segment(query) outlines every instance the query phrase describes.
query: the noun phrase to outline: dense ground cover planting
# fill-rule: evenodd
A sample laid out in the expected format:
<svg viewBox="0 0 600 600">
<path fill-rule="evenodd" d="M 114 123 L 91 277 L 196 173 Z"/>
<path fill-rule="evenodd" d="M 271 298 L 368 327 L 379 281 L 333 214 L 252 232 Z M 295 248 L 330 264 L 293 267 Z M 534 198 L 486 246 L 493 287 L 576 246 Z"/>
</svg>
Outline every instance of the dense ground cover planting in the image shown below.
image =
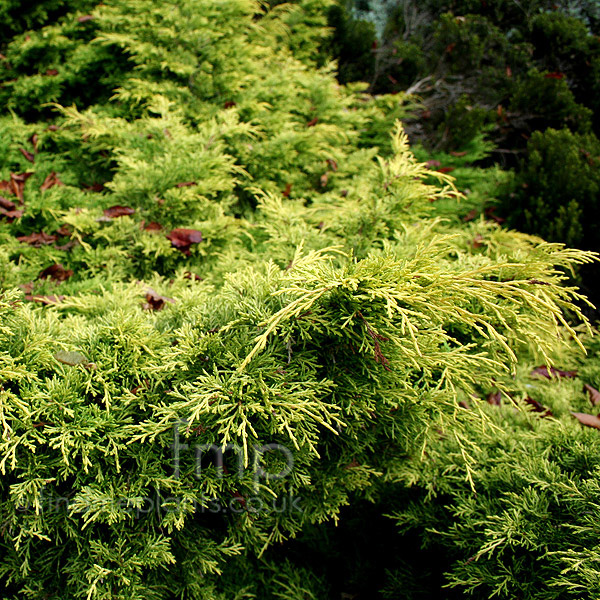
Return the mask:
<svg viewBox="0 0 600 600">
<path fill-rule="evenodd" d="M 0 398 L 0 587 L 4 598 L 160 599 L 445 597 L 448 582 L 462 595 L 534 598 L 596 597 L 598 590 L 597 410 L 599 373 L 580 295 L 565 283 L 566 271 L 592 260 L 592 255 L 499 227 L 493 212 L 474 209 L 494 183 L 465 168 L 466 156 L 454 156 L 459 183 L 473 187 L 467 199 L 436 160 L 418 161 L 399 122 L 415 108 L 403 95 L 369 96 L 365 84 L 340 85 L 319 50 L 328 37 L 325 5 L 313 2 L 265 7 L 248 0 L 188 0 L 184 1 L 112 0 L 101 4 L 48 2 L 25 14 L 7 2 L 0 72 Z M 385 529 L 385 544 L 369 536 Z"/>
</svg>

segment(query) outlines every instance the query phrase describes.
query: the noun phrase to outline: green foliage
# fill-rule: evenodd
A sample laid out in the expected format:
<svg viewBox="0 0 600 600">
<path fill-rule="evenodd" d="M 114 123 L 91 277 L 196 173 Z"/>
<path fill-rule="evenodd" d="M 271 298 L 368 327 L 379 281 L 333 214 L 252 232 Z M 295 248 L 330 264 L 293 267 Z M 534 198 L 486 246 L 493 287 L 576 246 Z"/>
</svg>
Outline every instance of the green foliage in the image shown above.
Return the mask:
<svg viewBox="0 0 600 600">
<path fill-rule="evenodd" d="M 230 0 L 113 0 L 97 5 L 90 14 L 70 14 L 25 36 L 16 28 L 6 51 L 9 67 L 2 77 L 0 129 L 0 524 L 0 589 L 4 598 L 166 599 L 320 598 L 347 593 L 332 571 L 293 550 L 344 519 L 347 507 L 382 506 L 400 484 L 419 482 L 420 459 L 439 449 L 439 431 L 452 431 L 452 453 L 466 460 L 460 486 L 479 484 L 474 435 L 493 427 L 495 416 L 482 410 L 464 411 L 459 404 L 492 382 L 510 392 L 525 365 L 577 360 L 577 341 L 589 327 L 576 303 L 585 302 L 562 273 L 592 260 L 592 255 L 504 229 L 482 218 L 448 219 L 462 197 L 451 176 L 415 158 L 399 120 L 413 108 L 402 95 L 369 97 L 364 84 L 338 85 L 331 64 L 321 64 L 326 8 L 309 1 L 290 6 Z M 468 166 L 491 150 L 480 134 L 465 142 L 465 155 L 440 154 L 480 203 L 493 182 Z M 351 583 L 393 596 L 403 575 L 390 560 L 390 581 Z"/>
<path fill-rule="evenodd" d="M 523 230 L 538 233 L 546 239 L 554 241 L 565 241 L 571 245 L 598 248 L 596 233 L 600 224 L 597 219 L 600 188 L 600 144 L 593 134 L 582 135 L 574 134 L 565 129 L 559 130 L 548 129 L 544 132 L 535 132 L 529 141 L 527 159 L 517 180 L 517 187 L 505 201 L 504 211 L 509 217 L 513 225 Z"/>
</svg>

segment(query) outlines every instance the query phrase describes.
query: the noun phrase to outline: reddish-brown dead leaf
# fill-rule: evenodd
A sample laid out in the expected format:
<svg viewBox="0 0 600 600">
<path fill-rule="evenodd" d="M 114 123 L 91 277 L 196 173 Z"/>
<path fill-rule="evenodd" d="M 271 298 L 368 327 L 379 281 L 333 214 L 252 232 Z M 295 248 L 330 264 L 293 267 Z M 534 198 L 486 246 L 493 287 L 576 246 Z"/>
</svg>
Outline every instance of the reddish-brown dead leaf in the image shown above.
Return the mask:
<svg viewBox="0 0 600 600">
<path fill-rule="evenodd" d="M 334 159 L 328 158 L 326 161 L 332 171 L 337 172 L 338 168 L 337 162 Z"/>
<path fill-rule="evenodd" d="M 462 218 L 463 222 L 468 222 L 473 220 L 477 217 L 478 213 L 477 209 L 473 209 L 470 211 Z"/>
<path fill-rule="evenodd" d="M 200 281 L 204 280 L 201 277 L 196 274 L 189 271 L 185 271 L 184 274 L 184 279 L 199 281 Z"/>
<path fill-rule="evenodd" d="M 484 239 L 482 235 L 481 234 L 477 234 L 472 241 L 472 247 L 476 249 L 480 248 L 483 244 Z"/>
<path fill-rule="evenodd" d="M 92 184 L 84 187 L 83 190 L 86 191 L 98 193 L 103 191 L 106 187 L 101 183 L 94 183 Z"/>
<path fill-rule="evenodd" d="M 68 225 L 61 225 L 56 231 L 55 233 L 59 236 L 63 237 L 70 236 L 72 231 L 70 226 Z"/>
<path fill-rule="evenodd" d="M 2 208 L 8 211 L 10 211 L 15 210 L 16 206 L 13 202 L 1 196 L 0 197 L 0 208 Z"/>
<path fill-rule="evenodd" d="M 56 172 L 52 171 L 45 179 L 40 188 L 41 191 L 45 191 L 55 186 L 64 186 L 63 182 L 59 178 Z"/>
<path fill-rule="evenodd" d="M 449 173 L 455 170 L 455 168 L 453 167 L 440 167 L 436 169 L 436 170 L 441 173 Z"/>
<path fill-rule="evenodd" d="M 428 168 L 430 169 L 434 169 L 440 167 L 441 167 L 441 162 L 437 160 L 433 159 L 431 159 L 425 163 Z"/>
<path fill-rule="evenodd" d="M 60 129 L 57 125 L 49 125 L 47 129 L 54 132 Z"/>
<path fill-rule="evenodd" d="M 50 76 L 57 76 L 59 72 L 58 71 L 57 69 L 48 69 L 45 71 L 45 75 Z"/>
<path fill-rule="evenodd" d="M 502 403 L 502 392 L 500 391 L 489 393 L 486 399 L 486 401 L 490 404 L 496 406 L 500 406 Z"/>
<path fill-rule="evenodd" d="M 171 242 L 172 246 L 182 250 L 184 253 L 189 254 L 189 249 L 192 244 L 200 243 L 203 239 L 202 234 L 199 230 L 182 228 L 175 228 L 166 236 Z"/>
<path fill-rule="evenodd" d="M 585 413 L 574 412 L 569 413 L 578 420 L 582 425 L 595 428 L 600 430 L 600 419 L 598 416 Z"/>
<path fill-rule="evenodd" d="M 543 417 L 548 417 L 553 416 L 552 411 L 543 406 L 540 402 L 528 396 L 524 401 L 529 405 L 533 407 L 533 411 L 539 413 Z"/>
<path fill-rule="evenodd" d="M 59 282 L 65 281 L 73 275 L 73 271 L 69 269 L 65 269 L 62 264 L 56 264 L 56 263 L 39 272 L 38 279 L 46 279 L 48 278 L 54 281 Z"/>
<path fill-rule="evenodd" d="M 29 139 L 28 141 L 31 143 L 34 149 L 34 153 L 37 153 L 38 137 L 38 136 L 35 132 Z"/>
<path fill-rule="evenodd" d="M 467 151 L 450 151 L 450 155 L 454 156 L 455 157 L 462 157 L 466 155 L 467 153 Z"/>
<path fill-rule="evenodd" d="M 104 210 L 103 212 L 105 217 L 107 217 L 111 219 L 126 216 L 130 216 L 135 213 L 135 209 L 128 207 L 123 206 L 115 205 Z"/>
<path fill-rule="evenodd" d="M 320 178 L 320 183 L 321 187 L 326 187 L 328 182 L 328 174 L 327 172 L 323 174 L 322 174 Z"/>
<path fill-rule="evenodd" d="M 31 294 L 33 290 L 34 286 L 34 283 L 35 282 L 31 281 L 24 284 L 20 284 L 16 287 L 18 287 L 27 294 Z"/>
<path fill-rule="evenodd" d="M 163 296 L 154 291 L 153 289 L 149 288 L 146 292 L 145 297 L 147 302 L 143 305 L 143 309 L 148 310 L 152 310 L 157 311 L 162 310 L 167 302 L 174 303 L 175 301 L 174 299 Z"/>
<path fill-rule="evenodd" d="M 26 243 L 35 247 L 40 247 L 41 245 L 50 244 L 55 241 L 56 241 L 58 236 L 45 233 L 46 232 L 41 232 L 37 233 L 33 233 L 25 236 L 20 236 L 15 239 L 22 243 Z"/>
<path fill-rule="evenodd" d="M 494 221 L 499 224 L 505 223 L 505 219 L 496 215 L 495 216 L 495 211 L 496 207 L 492 206 L 485 209 L 484 213 L 486 217 Z"/>
<path fill-rule="evenodd" d="M 193 181 L 188 181 L 190 182 L 184 182 L 176 184 L 176 186 L 177 188 L 188 187 L 197 185 L 197 182 Z"/>
<path fill-rule="evenodd" d="M 307 127 L 311 127 L 315 126 L 318 122 L 318 117 L 315 117 L 307 123 Z"/>
<path fill-rule="evenodd" d="M 550 372 L 547 366 L 543 365 L 538 367 L 537 367 L 531 372 L 531 376 L 539 376 L 551 379 L 553 376 L 563 378 L 573 378 L 577 376 L 577 371 L 566 371 L 550 367 Z"/>
<path fill-rule="evenodd" d="M 584 384 L 584 390 L 587 391 L 591 404 L 594 406 L 600 405 L 600 392 L 589 384 Z"/>
<path fill-rule="evenodd" d="M 163 229 L 162 225 L 156 222 L 151 222 L 145 225 L 144 225 L 143 229 L 146 231 L 156 231 L 154 232 L 160 231 Z"/>
<path fill-rule="evenodd" d="M 0 189 L 8 191 L 14 195 L 18 198 L 20 202 L 23 202 L 23 193 L 25 185 L 27 179 L 33 175 L 33 172 L 26 172 L 18 174 L 11 173 L 9 182 L 5 180 L 0 182 Z"/>
<path fill-rule="evenodd" d="M 224 103 L 224 107 L 225 109 L 230 108 L 236 106 L 236 102 L 235 101 L 229 100 Z"/>
<path fill-rule="evenodd" d="M 287 183 L 285 189 L 282 193 L 283 196 L 285 197 L 289 197 L 292 189 L 292 185 L 291 183 Z"/>
<path fill-rule="evenodd" d="M 94 19 L 94 16 L 92 15 L 84 15 L 79 17 L 78 16 L 77 20 L 80 24 L 81 23 L 87 22 Z"/>
<path fill-rule="evenodd" d="M 564 79 L 565 75 L 564 73 L 560 72 L 549 72 L 544 75 L 545 78 L 551 79 L 555 79 L 559 80 Z"/>
</svg>

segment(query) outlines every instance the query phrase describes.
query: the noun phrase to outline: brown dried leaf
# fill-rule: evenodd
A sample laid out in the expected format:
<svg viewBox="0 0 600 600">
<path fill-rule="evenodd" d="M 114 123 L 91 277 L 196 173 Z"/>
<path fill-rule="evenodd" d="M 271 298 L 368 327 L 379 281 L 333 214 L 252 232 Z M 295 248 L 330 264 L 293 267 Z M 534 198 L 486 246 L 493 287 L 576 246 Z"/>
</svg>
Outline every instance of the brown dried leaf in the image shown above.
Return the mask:
<svg viewBox="0 0 600 600">
<path fill-rule="evenodd" d="M 533 412 L 541 413 L 541 417 L 549 417 L 554 415 L 551 410 L 544 407 L 541 403 L 534 399 L 528 396 L 524 401 L 529 405 L 533 407 Z"/>
<path fill-rule="evenodd" d="M 462 218 L 463 222 L 468 222 L 473 220 L 477 217 L 478 213 L 477 209 L 473 209 L 470 211 Z"/>
<path fill-rule="evenodd" d="M 56 69 L 48 69 L 45 71 L 45 75 L 50 76 L 54 76 L 58 75 L 58 70 Z"/>
<path fill-rule="evenodd" d="M 142 228 L 146 231 L 160 231 L 164 228 L 159 223 L 155 222 L 151 222 L 147 224 Z"/>
<path fill-rule="evenodd" d="M 193 181 L 188 181 L 190 182 L 183 182 L 176 184 L 176 187 L 179 188 L 185 187 L 189 187 L 197 185 L 197 182 Z"/>
<path fill-rule="evenodd" d="M 124 216 L 130 216 L 135 213 L 135 209 L 128 207 L 123 206 L 115 205 L 104 210 L 103 212 L 105 217 L 108 217 L 109 219 L 116 218 Z"/>
<path fill-rule="evenodd" d="M 582 425 L 595 428 L 600 430 L 600 419 L 598 416 L 585 413 L 571 412 L 570 414 L 578 420 Z"/>
<path fill-rule="evenodd" d="M 329 166 L 332 170 L 332 171 L 337 172 L 338 168 L 337 162 L 334 159 L 328 158 L 326 161 Z"/>
<path fill-rule="evenodd" d="M 502 403 L 502 392 L 500 391 L 489 393 L 486 399 L 486 401 L 490 404 L 496 406 L 500 406 Z"/>
<path fill-rule="evenodd" d="M 531 372 L 530 376 L 539 376 L 544 377 L 550 379 L 554 376 L 556 377 L 573 378 L 577 376 L 577 371 L 565 371 L 557 369 L 553 367 L 548 370 L 547 366 L 543 365 L 538 367 L 537 367 Z"/>
<path fill-rule="evenodd" d="M 189 254 L 189 247 L 193 244 L 199 243 L 203 240 L 202 233 L 198 230 L 182 228 L 173 229 L 166 237 L 171 241 L 172 246 L 177 248 Z"/>
<path fill-rule="evenodd" d="M 16 206 L 13 202 L 1 196 L 0 197 L 0 208 L 10 211 L 15 210 Z"/>
<path fill-rule="evenodd" d="M 292 185 L 291 183 L 287 183 L 285 189 L 282 193 L 283 196 L 285 197 L 289 197 L 292 189 Z"/>
<path fill-rule="evenodd" d="M 92 15 L 84 15 L 79 17 L 78 16 L 77 20 L 80 24 L 81 23 L 87 22 L 94 19 L 94 16 Z"/>
<path fill-rule="evenodd" d="M 55 241 L 56 241 L 58 236 L 54 235 L 47 234 L 44 232 L 39 232 L 24 236 L 20 236 L 15 239 L 22 243 L 26 243 L 35 247 L 39 247 L 45 244 L 50 244 Z"/>
<path fill-rule="evenodd" d="M 327 172 L 323 174 L 322 174 L 320 178 L 320 183 L 321 187 L 326 187 L 328 182 L 328 174 Z"/>
<path fill-rule="evenodd" d="M 174 299 L 170 298 L 160 295 L 152 289 L 150 287 L 146 292 L 145 297 L 147 302 L 142 306 L 146 310 L 152 310 L 157 311 L 162 310 L 167 302 L 174 303 L 175 301 Z"/>
<path fill-rule="evenodd" d="M 35 154 L 36 152 L 37 154 L 38 137 L 37 133 L 33 133 L 28 140 L 33 146 Z"/>
<path fill-rule="evenodd" d="M 319 119 L 317 118 L 319 117 L 315 117 L 307 123 L 307 127 L 312 127 L 316 125 Z"/>
<path fill-rule="evenodd" d="M 73 275 L 73 271 L 69 269 L 65 269 L 62 264 L 56 264 L 56 263 L 39 272 L 38 279 L 45 279 L 49 278 L 54 281 L 59 282 L 65 281 Z"/>
<path fill-rule="evenodd" d="M 600 405 L 600 392 L 589 384 L 584 384 L 584 390 L 588 392 L 589 398 L 592 405 L 595 406 Z"/>
<path fill-rule="evenodd" d="M 45 179 L 40 188 L 41 191 L 44 191 L 54 186 L 64 186 L 63 182 L 59 178 L 56 172 L 52 171 Z"/>
</svg>

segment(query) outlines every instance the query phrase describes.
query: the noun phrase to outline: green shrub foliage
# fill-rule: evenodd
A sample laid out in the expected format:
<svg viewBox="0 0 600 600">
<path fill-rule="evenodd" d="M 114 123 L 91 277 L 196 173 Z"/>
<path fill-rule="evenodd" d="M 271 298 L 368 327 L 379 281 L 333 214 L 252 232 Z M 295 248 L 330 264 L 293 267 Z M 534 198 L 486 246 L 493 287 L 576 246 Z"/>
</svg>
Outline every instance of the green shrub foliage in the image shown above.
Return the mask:
<svg viewBox="0 0 600 600">
<path fill-rule="evenodd" d="M 335 578 L 293 550 L 293 542 L 342 520 L 345 508 L 361 502 L 377 506 L 400 482 L 417 483 L 417 463 L 447 430 L 469 467 L 456 480 L 480 485 L 472 447 L 489 443 L 475 434 L 495 424 L 484 409 L 465 412 L 458 404 L 493 383 L 507 390 L 525 361 L 550 365 L 564 355 L 575 361 L 577 340 L 589 327 L 575 303 L 579 293 L 564 285 L 564 271 L 593 259 L 587 254 L 504 229 L 480 217 L 461 224 L 441 217 L 462 197 L 449 175 L 415 159 L 398 119 L 411 108 L 400 95 L 369 97 L 363 84 L 338 85 L 329 64 L 321 65 L 326 13 L 313 2 L 271 7 L 246 0 L 109 0 L 89 10 L 70 13 L 40 29 L 19 33 L 7 44 L 0 93 L 5 110 L 0 119 L 0 473 L 0 587 L 4 598 L 166 599 L 323 598 L 337 591 Z M 398 573 L 371 590 L 392 589 Z M 584 550 L 573 550 L 572 560 L 584 560 Z"/>
</svg>

